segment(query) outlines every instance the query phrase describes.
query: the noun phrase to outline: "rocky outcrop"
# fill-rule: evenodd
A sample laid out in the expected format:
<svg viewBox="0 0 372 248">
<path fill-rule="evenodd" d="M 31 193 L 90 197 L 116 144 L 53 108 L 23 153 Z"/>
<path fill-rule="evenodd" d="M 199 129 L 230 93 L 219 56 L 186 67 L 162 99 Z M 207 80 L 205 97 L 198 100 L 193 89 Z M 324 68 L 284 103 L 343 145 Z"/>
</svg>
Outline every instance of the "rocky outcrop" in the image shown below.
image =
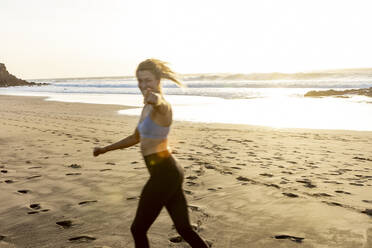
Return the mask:
<svg viewBox="0 0 372 248">
<path fill-rule="evenodd" d="M 308 97 L 316 97 L 331 96 L 335 96 L 354 95 L 361 95 L 365 96 L 372 97 L 372 87 L 364 89 L 352 89 L 340 91 L 334 90 L 316 91 L 310 91 L 308 92 L 303 96 Z"/>
<path fill-rule="evenodd" d="M 43 85 L 45 84 L 41 84 L 32 82 L 28 82 L 24 80 L 18 78 L 8 72 L 4 64 L 2 63 L 0 63 L 0 87 L 19 86 L 28 86 L 39 85 Z"/>
</svg>

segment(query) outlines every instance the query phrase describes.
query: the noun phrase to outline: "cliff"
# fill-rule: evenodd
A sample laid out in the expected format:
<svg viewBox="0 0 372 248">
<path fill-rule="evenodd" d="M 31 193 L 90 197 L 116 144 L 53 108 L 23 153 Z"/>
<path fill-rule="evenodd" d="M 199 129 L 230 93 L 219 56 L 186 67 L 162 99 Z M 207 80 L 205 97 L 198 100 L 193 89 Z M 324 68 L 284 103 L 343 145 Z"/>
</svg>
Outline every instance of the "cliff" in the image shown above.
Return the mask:
<svg viewBox="0 0 372 248">
<path fill-rule="evenodd" d="M 44 85 L 38 83 L 30 82 L 24 81 L 26 80 L 19 79 L 13 75 L 8 72 L 4 64 L 2 63 L 0 63 L 0 87 L 19 86 L 27 86 L 40 85 Z"/>
</svg>

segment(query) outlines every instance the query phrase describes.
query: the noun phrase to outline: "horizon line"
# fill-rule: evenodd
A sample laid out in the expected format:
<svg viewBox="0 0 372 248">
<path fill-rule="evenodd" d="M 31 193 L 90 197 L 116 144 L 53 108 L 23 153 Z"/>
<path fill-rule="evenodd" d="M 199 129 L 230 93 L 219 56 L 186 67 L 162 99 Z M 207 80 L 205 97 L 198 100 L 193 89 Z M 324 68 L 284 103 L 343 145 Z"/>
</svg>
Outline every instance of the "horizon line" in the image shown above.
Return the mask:
<svg viewBox="0 0 372 248">
<path fill-rule="evenodd" d="M 349 71 L 356 70 L 371 70 L 372 73 L 372 67 L 360 67 L 358 68 L 338 68 L 334 69 L 314 70 L 309 71 L 289 72 L 280 72 L 276 71 L 272 72 L 252 72 L 248 73 L 238 72 L 232 73 L 234 72 L 216 72 L 194 73 L 179 73 L 177 74 L 181 76 L 214 75 L 261 75 L 280 74 L 285 75 L 308 74 L 318 74 L 337 73 L 341 73 L 342 71 L 352 73 Z M 45 78 L 35 78 L 23 79 L 26 80 L 38 80 L 57 79 L 55 80 L 64 79 L 88 79 L 111 78 L 133 78 L 136 76 L 134 75 L 131 76 L 127 75 L 123 75 L 119 76 L 80 76 L 70 77 L 72 76 L 67 77 L 49 78 L 51 77 Z"/>
</svg>

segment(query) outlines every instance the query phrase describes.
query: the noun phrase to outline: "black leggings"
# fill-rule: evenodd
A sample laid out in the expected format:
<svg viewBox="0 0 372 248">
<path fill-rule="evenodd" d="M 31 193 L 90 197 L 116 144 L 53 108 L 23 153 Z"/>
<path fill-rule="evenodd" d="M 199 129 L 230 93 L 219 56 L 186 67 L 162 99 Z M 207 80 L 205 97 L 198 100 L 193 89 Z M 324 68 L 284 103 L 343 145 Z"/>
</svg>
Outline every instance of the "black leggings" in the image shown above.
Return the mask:
<svg viewBox="0 0 372 248">
<path fill-rule="evenodd" d="M 161 209 L 165 206 L 175 225 L 176 229 L 186 242 L 187 242 L 194 248 L 207 248 L 207 246 L 195 231 L 191 227 L 189 219 L 186 199 L 182 189 L 183 177 L 184 177 L 182 168 L 178 165 L 176 161 L 168 151 L 158 153 L 144 156 L 145 163 L 150 173 L 150 178 L 143 188 L 139 202 L 136 215 L 131 228 L 135 243 L 135 248 L 146 248 L 150 246 L 147 237 L 147 231 L 160 213 Z"/>
</svg>

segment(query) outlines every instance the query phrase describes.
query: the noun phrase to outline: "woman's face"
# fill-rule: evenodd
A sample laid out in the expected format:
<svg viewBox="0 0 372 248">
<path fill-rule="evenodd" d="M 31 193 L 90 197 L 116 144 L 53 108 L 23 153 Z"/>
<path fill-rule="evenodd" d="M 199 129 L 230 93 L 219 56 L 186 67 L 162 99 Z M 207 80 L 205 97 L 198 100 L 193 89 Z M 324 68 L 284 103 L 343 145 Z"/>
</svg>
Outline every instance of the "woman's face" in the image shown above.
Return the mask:
<svg viewBox="0 0 372 248">
<path fill-rule="evenodd" d="M 141 91 L 141 92 L 144 96 L 146 89 L 150 89 L 151 91 L 159 93 L 160 91 L 160 80 L 156 79 L 155 75 L 151 72 L 147 70 L 139 70 L 137 74 L 138 86 Z"/>
</svg>

